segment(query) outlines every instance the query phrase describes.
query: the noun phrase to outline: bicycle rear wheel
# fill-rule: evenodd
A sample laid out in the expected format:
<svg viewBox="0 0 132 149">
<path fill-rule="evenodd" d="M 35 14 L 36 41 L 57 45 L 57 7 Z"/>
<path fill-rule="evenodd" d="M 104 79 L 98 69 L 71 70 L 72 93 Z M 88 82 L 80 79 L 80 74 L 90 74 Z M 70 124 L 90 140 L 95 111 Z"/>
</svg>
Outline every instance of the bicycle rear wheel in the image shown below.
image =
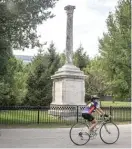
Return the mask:
<svg viewBox="0 0 132 149">
<path fill-rule="evenodd" d="M 118 140 L 119 136 L 119 129 L 116 124 L 115 124 L 112 122 L 106 122 L 108 123 L 104 123 L 100 129 L 100 137 L 103 142 L 107 144 L 113 144 Z"/>
<path fill-rule="evenodd" d="M 78 145 L 85 145 L 90 139 L 90 135 L 89 137 L 88 131 L 89 129 L 87 124 L 85 123 L 77 123 L 75 124 L 71 127 L 71 128 L 69 133 L 71 141 L 75 144 Z"/>
</svg>

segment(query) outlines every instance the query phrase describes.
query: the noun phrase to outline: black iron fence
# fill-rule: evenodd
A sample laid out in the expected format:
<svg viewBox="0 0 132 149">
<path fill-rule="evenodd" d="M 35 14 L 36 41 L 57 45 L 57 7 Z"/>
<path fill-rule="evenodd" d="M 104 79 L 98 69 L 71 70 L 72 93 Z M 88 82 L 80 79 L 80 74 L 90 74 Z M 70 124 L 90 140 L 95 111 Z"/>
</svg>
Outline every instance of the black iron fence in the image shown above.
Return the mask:
<svg viewBox="0 0 132 149">
<path fill-rule="evenodd" d="M 0 124 L 50 124 L 72 124 L 75 122 L 79 121 L 83 121 L 83 118 L 81 117 L 81 113 L 84 108 L 84 106 L 78 106 L 74 105 L 76 106 L 60 106 L 42 107 L 33 107 L 29 106 L 19 107 L 0 107 Z M 102 107 L 102 108 L 105 112 L 106 113 L 112 115 L 112 120 L 118 122 L 124 122 L 131 121 L 131 107 Z M 98 119 L 101 117 L 95 112 L 93 115 Z"/>
</svg>

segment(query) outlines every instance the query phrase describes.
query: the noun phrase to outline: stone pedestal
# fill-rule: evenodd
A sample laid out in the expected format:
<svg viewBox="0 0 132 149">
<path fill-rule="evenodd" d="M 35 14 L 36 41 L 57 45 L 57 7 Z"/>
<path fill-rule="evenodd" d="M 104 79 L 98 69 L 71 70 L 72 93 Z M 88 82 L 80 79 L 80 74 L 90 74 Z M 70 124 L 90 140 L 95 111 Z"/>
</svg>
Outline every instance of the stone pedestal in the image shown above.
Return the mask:
<svg viewBox="0 0 132 149">
<path fill-rule="evenodd" d="M 85 76 L 83 72 L 81 71 L 75 66 L 71 64 L 66 64 L 56 72 L 54 76 L 52 76 L 53 82 L 53 97 L 52 104 L 65 105 L 84 105 L 85 89 L 85 81 L 84 83 Z"/>
<path fill-rule="evenodd" d="M 84 82 L 85 77 L 84 73 L 78 68 L 72 64 L 66 64 L 56 72 L 55 75 L 52 76 L 53 81 L 52 96 L 51 111 L 50 109 L 49 114 L 55 115 L 55 110 L 57 110 L 58 111 L 57 107 L 60 109 L 59 112 L 57 113 L 63 116 L 71 116 L 76 115 L 76 108 L 73 108 L 71 111 L 71 108 L 68 108 L 69 106 L 76 107 L 77 105 L 82 106 L 86 105 L 85 104 L 85 80 Z M 65 110 L 62 109 L 63 105 L 65 108 Z"/>
</svg>

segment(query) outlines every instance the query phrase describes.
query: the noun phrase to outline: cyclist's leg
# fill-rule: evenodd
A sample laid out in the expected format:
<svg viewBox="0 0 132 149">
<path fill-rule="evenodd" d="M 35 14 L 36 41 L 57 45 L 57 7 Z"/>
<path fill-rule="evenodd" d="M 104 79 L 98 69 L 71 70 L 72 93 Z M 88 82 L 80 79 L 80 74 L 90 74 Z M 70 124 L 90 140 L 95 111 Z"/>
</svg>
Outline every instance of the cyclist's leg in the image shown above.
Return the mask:
<svg viewBox="0 0 132 149">
<path fill-rule="evenodd" d="M 97 123 L 96 119 L 90 114 L 88 114 L 88 119 L 92 124 L 89 129 L 91 131 L 96 127 Z"/>
<path fill-rule="evenodd" d="M 97 123 L 96 119 L 92 120 L 94 121 L 91 121 L 92 124 L 90 128 L 88 129 L 91 131 L 96 127 Z"/>
<path fill-rule="evenodd" d="M 86 113 L 82 113 L 82 117 L 92 123 L 91 127 L 89 128 L 89 132 L 90 132 L 96 127 L 97 123 L 96 119 L 90 114 Z"/>
</svg>

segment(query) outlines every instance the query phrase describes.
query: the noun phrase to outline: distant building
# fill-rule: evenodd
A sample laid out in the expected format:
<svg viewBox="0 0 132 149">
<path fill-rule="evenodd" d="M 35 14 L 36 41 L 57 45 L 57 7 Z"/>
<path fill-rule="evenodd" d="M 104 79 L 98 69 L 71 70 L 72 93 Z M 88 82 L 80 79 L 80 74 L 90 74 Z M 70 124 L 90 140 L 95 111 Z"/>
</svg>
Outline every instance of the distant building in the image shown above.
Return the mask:
<svg viewBox="0 0 132 149">
<path fill-rule="evenodd" d="M 33 57 L 34 56 L 22 55 L 15 55 L 16 58 L 21 60 L 25 63 L 30 63 L 32 61 Z"/>
</svg>

